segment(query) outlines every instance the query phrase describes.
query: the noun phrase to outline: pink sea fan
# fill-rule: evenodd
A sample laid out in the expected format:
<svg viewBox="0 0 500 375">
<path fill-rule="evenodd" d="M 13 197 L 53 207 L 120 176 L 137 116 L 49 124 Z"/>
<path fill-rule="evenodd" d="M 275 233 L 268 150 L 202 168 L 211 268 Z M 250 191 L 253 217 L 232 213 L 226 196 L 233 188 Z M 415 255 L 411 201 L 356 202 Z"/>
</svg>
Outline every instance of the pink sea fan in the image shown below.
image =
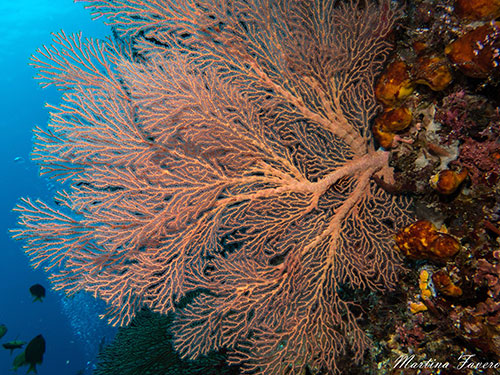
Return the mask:
<svg viewBox="0 0 500 375">
<path fill-rule="evenodd" d="M 223 347 L 228 349 L 230 363 L 242 364 L 244 371 L 265 374 L 302 374 L 307 365 L 312 372 L 338 372 L 336 358 L 350 348 L 358 362 L 370 341 L 359 327 L 346 289 L 385 290 L 394 287 L 400 259 L 391 246 L 393 230 L 408 219 L 409 199 L 390 196 L 372 181 L 372 176 L 391 178 L 387 151 L 376 151 L 368 127 L 377 107 L 372 92 L 373 82 L 391 48 L 386 39 L 398 14 L 386 0 L 377 4 L 356 1 L 300 0 L 109 0 L 88 2 L 97 16 L 106 16 L 115 31 L 115 39 L 104 42 L 57 34 L 52 47 L 41 49 L 32 59 L 43 85 L 55 85 L 64 90 L 63 104 L 52 108 L 49 130 L 36 129 L 34 156 L 42 172 L 69 185 L 56 196 L 58 207 L 24 198 L 17 208 L 21 227 L 13 235 L 23 241 L 34 266 L 45 265 L 56 288 L 72 293 L 83 289 L 108 302 L 110 322 L 126 325 L 142 305 L 163 313 L 176 310 L 175 345 L 184 356 L 193 357 Z M 175 304 L 192 291 L 196 297 L 182 309 Z"/>
</svg>

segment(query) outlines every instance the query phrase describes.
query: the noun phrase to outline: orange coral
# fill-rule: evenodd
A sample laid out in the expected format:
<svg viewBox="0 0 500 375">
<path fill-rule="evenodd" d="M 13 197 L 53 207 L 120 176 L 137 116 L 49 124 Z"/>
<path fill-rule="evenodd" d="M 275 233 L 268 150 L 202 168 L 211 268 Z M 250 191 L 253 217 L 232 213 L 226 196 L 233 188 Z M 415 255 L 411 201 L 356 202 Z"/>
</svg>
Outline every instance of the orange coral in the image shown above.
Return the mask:
<svg viewBox="0 0 500 375">
<path fill-rule="evenodd" d="M 392 106 L 407 97 L 413 92 L 414 86 L 410 78 L 409 68 L 407 64 L 403 61 L 398 60 L 391 63 L 387 66 L 384 72 L 379 79 L 375 87 L 375 95 L 378 101 L 387 106 Z"/>
<path fill-rule="evenodd" d="M 375 95 L 378 101 L 383 104 L 385 108 L 383 113 L 376 118 L 372 129 L 374 136 L 382 147 L 387 149 L 392 147 L 396 132 L 406 129 L 410 125 L 412 118 L 412 113 L 407 107 L 394 107 L 412 93 L 416 84 L 424 84 L 436 91 L 443 90 L 451 82 L 452 78 L 448 65 L 445 59 L 441 57 L 431 56 L 421 56 L 417 61 L 415 68 L 417 79 L 413 80 L 410 74 L 410 66 L 403 61 L 399 60 L 393 62 L 387 66 L 384 72 L 377 82 L 375 89 Z M 423 42 L 415 46 L 423 51 L 427 47 Z"/>
<path fill-rule="evenodd" d="M 399 250 L 406 256 L 413 259 L 429 259 L 441 262 L 445 261 L 456 254 L 460 249 L 460 243 L 453 237 L 446 233 L 439 232 L 433 223 L 426 220 L 420 220 L 400 230 L 395 237 L 396 244 Z"/>
<path fill-rule="evenodd" d="M 436 289 L 443 294 L 447 296 L 456 297 L 461 296 L 462 292 L 461 288 L 455 285 L 448 274 L 448 273 L 443 270 L 438 271 L 433 273 L 432 280 Z"/>
<path fill-rule="evenodd" d="M 433 176 L 431 178 L 429 182 L 432 187 L 437 191 L 442 194 L 447 195 L 454 193 L 465 179 L 467 177 L 468 173 L 467 169 L 464 169 L 459 172 L 451 170 L 444 170 Z"/>
<path fill-rule="evenodd" d="M 455 11 L 460 17 L 472 20 L 491 19 L 496 18 L 500 16 L 500 0 L 456 0 Z"/>
<path fill-rule="evenodd" d="M 500 36 L 500 24 L 496 22 L 490 22 L 467 33 L 453 42 L 445 48 L 445 52 L 451 62 L 467 76 L 477 78 L 486 78 L 492 74 L 498 67 L 498 46 L 495 46 Z"/>
<path fill-rule="evenodd" d="M 434 295 L 429 286 L 429 272 L 425 269 L 420 272 L 419 277 L 419 283 L 420 295 L 416 297 L 421 300 L 417 302 L 410 302 L 409 307 L 410 311 L 415 314 L 420 312 L 427 311 L 427 306 L 423 301 L 427 300 Z"/>
<path fill-rule="evenodd" d="M 426 42 L 418 40 L 414 42 L 413 42 L 412 46 L 414 51 L 417 55 L 421 55 L 423 53 L 427 50 L 428 50 L 429 46 Z"/>
<path fill-rule="evenodd" d="M 375 124 L 372 128 L 372 131 L 375 138 L 384 149 L 388 149 L 392 147 L 394 139 L 395 134 L 392 132 L 385 131 Z"/>
<path fill-rule="evenodd" d="M 415 70 L 417 73 L 415 83 L 427 85 L 430 88 L 435 91 L 440 91 L 446 88 L 452 80 L 452 76 L 447 62 L 445 58 L 436 56 L 422 56 L 417 59 Z"/>
<path fill-rule="evenodd" d="M 419 279 L 419 286 L 421 293 L 420 295 L 423 300 L 427 299 L 431 297 L 432 296 L 432 292 L 429 288 L 429 274 L 427 270 L 423 270 L 420 272 Z"/>
<path fill-rule="evenodd" d="M 394 137 L 394 133 L 405 129 L 410 125 L 412 118 L 412 113 L 407 107 L 399 107 L 397 108 L 389 108 L 376 117 L 372 130 L 375 137 L 382 147 L 386 148 L 390 148 L 392 145 Z"/>
<path fill-rule="evenodd" d="M 410 311 L 415 314 L 421 312 L 426 311 L 427 309 L 426 305 L 422 302 L 411 302 L 409 305 Z"/>
</svg>

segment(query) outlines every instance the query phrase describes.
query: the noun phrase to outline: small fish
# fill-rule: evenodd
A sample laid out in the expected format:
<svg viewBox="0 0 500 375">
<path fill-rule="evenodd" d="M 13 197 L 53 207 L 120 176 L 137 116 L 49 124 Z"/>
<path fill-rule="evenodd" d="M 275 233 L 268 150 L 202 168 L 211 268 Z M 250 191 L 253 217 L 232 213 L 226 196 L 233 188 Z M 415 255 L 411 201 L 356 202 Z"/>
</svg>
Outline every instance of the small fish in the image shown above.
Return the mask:
<svg viewBox="0 0 500 375">
<path fill-rule="evenodd" d="M 30 341 L 26 347 L 25 351 L 25 362 L 30 365 L 30 366 L 27 372 L 28 374 L 32 371 L 37 374 L 36 365 L 41 364 L 43 360 L 43 356 L 45 352 L 46 342 L 42 335 L 38 335 Z"/>
<path fill-rule="evenodd" d="M 26 342 L 19 340 L 15 340 L 2 344 L 2 346 L 6 349 L 10 350 L 11 355 L 13 351 L 15 349 L 21 349 Z"/>
<path fill-rule="evenodd" d="M 5 324 L 0 324 L 0 338 L 2 338 L 7 332 L 7 328 Z"/>
<path fill-rule="evenodd" d="M 25 353 L 23 350 L 21 353 L 16 356 L 13 362 L 13 365 L 12 370 L 16 372 L 19 367 L 27 365 L 27 364 L 25 360 Z"/>
<path fill-rule="evenodd" d="M 45 296 L 45 289 L 42 285 L 38 284 L 34 284 L 34 285 L 30 287 L 30 292 L 31 294 L 34 298 L 33 302 L 39 301 L 42 302 L 42 300 Z"/>
<path fill-rule="evenodd" d="M 14 160 L 15 163 L 24 163 L 25 159 L 23 157 L 17 156 L 19 157 L 15 157 Z"/>
</svg>

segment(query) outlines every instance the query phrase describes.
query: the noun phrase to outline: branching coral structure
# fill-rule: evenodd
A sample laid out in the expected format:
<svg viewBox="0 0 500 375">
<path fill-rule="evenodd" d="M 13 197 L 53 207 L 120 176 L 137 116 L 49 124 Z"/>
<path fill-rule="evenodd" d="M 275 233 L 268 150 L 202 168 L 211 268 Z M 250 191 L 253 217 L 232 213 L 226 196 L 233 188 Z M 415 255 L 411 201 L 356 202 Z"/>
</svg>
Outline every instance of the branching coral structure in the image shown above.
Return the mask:
<svg viewBox="0 0 500 375">
<path fill-rule="evenodd" d="M 120 327 L 117 335 L 113 342 L 105 346 L 99 354 L 96 368 L 92 375 L 239 375 L 238 368 L 225 365 L 224 353 L 216 353 L 212 352 L 207 356 L 199 356 L 196 361 L 186 360 L 181 360 L 172 347 L 170 330 L 172 322 L 171 316 L 152 312 L 143 309 L 139 311 L 127 327 Z"/>
<path fill-rule="evenodd" d="M 176 350 L 186 359 L 224 348 L 229 354 L 229 363 L 241 365 L 245 372 L 264 374 L 303 374 L 307 365 L 310 372 L 338 372 L 337 358 L 348 350 L 359 363 L 370 340 L 359 326 L 356 303 L 347 297 L 349 289 L 386 290 L 395 286 L 400 259 L 391 246 L 395 226 L 403 225 L 409 217 L 409 198 L 391 196 L 375 184 L 373 180 L 391 182 L 387 151 L 376 151 L 369 129 L 377 108 L 373 94 L 373 82 L 391 48 L 386 38 L 399 14 L 388 1 L 370 2 L 315 0 L 106 0 L 88 2 L 95 15 L 108 18 L 115 38 L 105 41 L 88 40 L 79 35 L 56 34 L 53 46 L 41 49 L 32 57 L 42 85 L 55 85 L 64 92 L 62 104 L 51 107 L 51 120 L 47 130 L 37 128 L 33 158 L 41 165 L 41 172 L 66 184 L 55 198 L 56 206 L 24 198 L 18 206 L 20 227 L 13 236 L 23 242 L 34 267 L 45 266 L 55 287 L 70 294 L 83 289 L 108 302 L 110 323 L 128 324 L 142 305 L 164 314 L 175 311 L 174 333 Z M 194 300 L 182 309 L 177 305 L 187 293 L 196 293 Z"/>
</svg>

